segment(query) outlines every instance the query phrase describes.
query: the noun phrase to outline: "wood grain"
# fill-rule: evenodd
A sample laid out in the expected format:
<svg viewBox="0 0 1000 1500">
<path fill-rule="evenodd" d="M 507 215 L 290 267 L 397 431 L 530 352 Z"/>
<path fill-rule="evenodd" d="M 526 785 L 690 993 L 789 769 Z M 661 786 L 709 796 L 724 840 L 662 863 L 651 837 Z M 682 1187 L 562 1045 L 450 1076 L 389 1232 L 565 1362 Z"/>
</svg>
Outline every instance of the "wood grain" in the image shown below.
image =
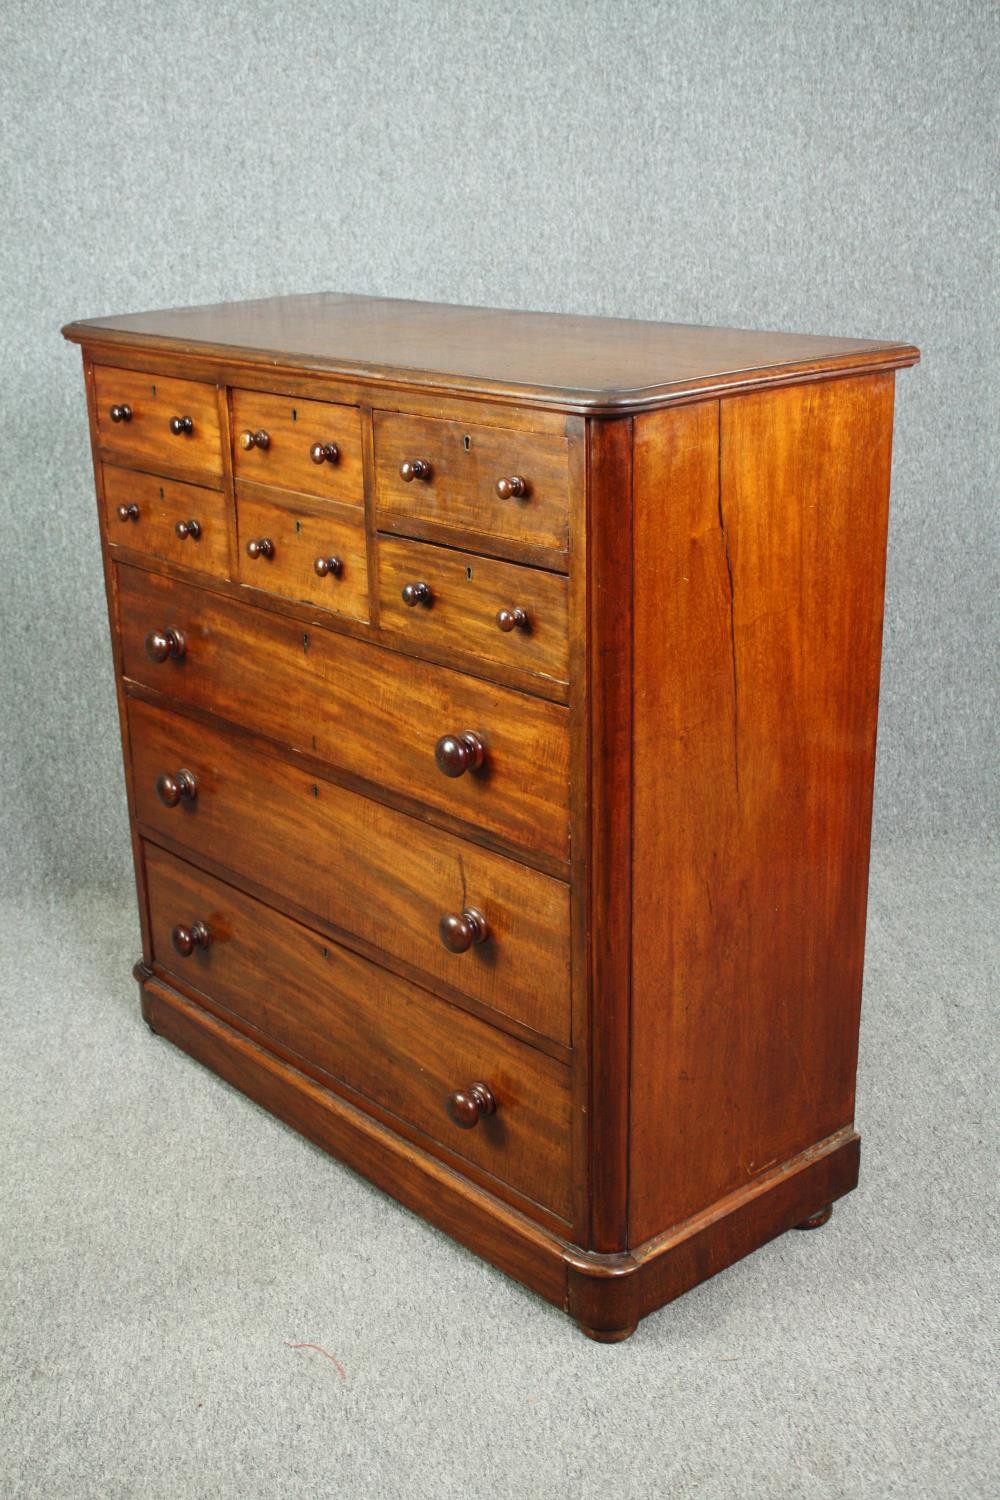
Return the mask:
<svg viewBox="0 0 1000 1500">
<path fill-rule="evenodd" d="M 132 568 L 119 569 L 119 607 L 125 677 L 311 754 L 364 780 L 375 791 L 384 785 L 454 816 L 489 828 L 510 841 L 565 859 L 568 852 L 568 730 L 566 709 L 315 627 L 304 630 L 298 622 Z M 438 737 L 469 730 L 479 733 L 488 749 L 483 771 L 448 779 L 437 769 L 434 750 Z M 189 643 L 184 659 L 152 663 L 143 646 L 148 630 L 179 627 Z"/>
<path fill-rule="evenodd" d="M 222 475 L 222 447 L 215 386 L 202 382 L 159 376 L 151 379 L 136 371 L 95 365 L 94 370 L 95 410 L 100 450 L 126 464 L 183 477 L 192 475 L 219 482 Z M 170 428 L 171 418 L 191 416 L 194 430 L 189 434 L 175 435 Z M 112 422 L 109 409 L 125 403 L 132 412 L 130 421 Z"/>
<path fill-rule="evenodd" d="M 364 494 L 361 421 L 354 406 L 309 400 L 256 390 L 234 389 L 231 394 L 231 427 L 234 477 L 291 491 L 361 506 Z M 339 455 L 336 463 L 314 463 L 309 452 L 315 443 L 336 443 Z M 269 440 L 266 448 L 255 446 L 246 451 L 240 444 L 240 434 L 245 431 L 255 432 L 266 431 Z"/>
<path fill-rule="evenodd" d="M 642 417 L 636 433 L 633 972 L 630 1236 L 644 1240 L 851 1121 L 864 934 L 892 416 L 892 376 L 798 387 Z"/>
<path fill-rule="evenodd" d="M 460 530 L 473 537 L 479 535 L 564 551 L 568 543 L 568 458 L 565 438 L 375 411 L 374 422 L 377 514 L 381 526 L 383 517 L 414 518 L 447 530 Z M 523 477 L 528 489 L 524 497 L 501 499 L 496 492 L 497 481 L 514 476 Z M 405 482 L 399 473 L 403 463 L 417 459 L 431 464 L 430 479 Z"/>
<path fill-rule="evenodd" d="M 297 601 L 311 603 L 331 612 L 360 620 L 369 619 L 366 538 L 363 516 L 356 507 L 303 499 L 261 500 L 237 493 L 238 580 L 247 587 Z M 249 540 L 264 538 L 271 540 L 274 556 L 251 558 L 246 550 Z M 318 576 L 314 563 L 321 557 L 327 560 L 334 556 L 342 565 L 339 572 Z"/>
<path fill-rule="evenodd" d="M 429 544 L 381 536 L 378 541 L 380 620 L 383 631 L 406 640 L 412 649 L 429 648 L 517 668 L 550 681 L 568 681 L 568 589 L 566 577 Z M 407 606 L 401 592 L 413 582 L 425 582 L 433 595 L 430 605 Z M 502 632 L 497 618 L 500 611 L 524 610 L 527 623 Z"/>
<path fill-rule="evenodd" d="M 567 885 L 314 776 L 275 755 L 264 755 L 233 736 L 148 704 L 132 701 L 129 710 L 137 816 L 147 834 L 165 834 L 190 849 L 194 858 L 209 856 L 349 934 L 355 934 L 425 973 L 428 978 L 460 991 L 558 1041 L 569 1044 L 569 899 Z M 438 937 L 439 917 L 471 905 L 485 913 L 491 939 L 461 955 L 447 952 Z M 155 793 L 158 776 L 188 768 L 197 779 L 197 798 L 170 808 Z"/>
<path fill-rule="evenodd" d="M 564 1066 L 381 969 L 159 849 L 146 847 L 154 963 L 159 970 L 201 990 L 258 1031 L 488 1171 L 565 1218 L 569 1211 L 568 1076 Z M 482 1078 L 496 1097 L 496 1112 L 468 1131 L 451 1124 L 446 1107 L 449 1093 Z M 180 958 L 170 939 L 175 923 L 203 920 L 211 934 L 210 946 Z"/>
</svg>

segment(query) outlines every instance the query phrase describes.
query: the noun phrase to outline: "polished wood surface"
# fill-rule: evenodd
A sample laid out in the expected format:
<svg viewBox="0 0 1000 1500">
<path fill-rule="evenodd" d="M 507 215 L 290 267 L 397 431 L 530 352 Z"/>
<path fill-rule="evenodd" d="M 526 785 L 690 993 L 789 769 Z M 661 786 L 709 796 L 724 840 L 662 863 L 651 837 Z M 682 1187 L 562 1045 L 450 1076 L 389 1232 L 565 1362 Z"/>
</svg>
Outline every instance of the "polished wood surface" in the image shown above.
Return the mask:
<svg viewBox="0 0 1000 1500">
<path fill-rule="evenodd" d="M 501 548 L 505 540 L 566 552 L 568 541 L 568 452 L 565 438 L 389 413 L 375 412 L 374 425 L 376 501 L 378 518 L 393 517 L 403 526 L 410 517 L 444 529 L 489 538 Z M 516 471 L 522 477 L 518 491 L 501 498 L 497 484 Z"/>
<path fill-rule="evenodd" d="M 200 991 L 266 1038 L 369 1099 L 565 1218 L 569 1203 L 568 1080 L 566 1066 L 512 1039 L 165 852 L 147 846 L 146 866 L 152 917 L 153 959 L 156 970 Z M 455 1125 L 450 1095 L 483 1076 L 495 1104 L 474 1130 Z M 196 941 L 182 958 L 173 934 L 180 920 L 187 938 L 192 917 L 211 933 L 210 943 Z"/>
<path fill-rule="evenodd" d="M 360 506 L 364 496 L 361 419 L 353 406 L 284 397 L 254 390 L 235 389 L 231 394 L 231 419 L 233 467 L 236 478 Z M 317 463 L 313 451 L 318 447 L 331 452 Z M 240 440 L 248 434 L 253 440 L 249 445 Z"/>
<path fill-rule="evenodd" d="M 221 578 L 229 577 L 229 543 L 225 495 L 219 491 L 109 464 L 104 466 L 103 505 L 109 546 L 123 548 Z M 190 522 L 197 522 L 197 534 L 190 532 Z"/>
<path fill-rule="evenodd" d="M 83 320 L 65 327 L 65 336 L 80 341 L 233 358 L 254 364 L 319 370 L 394 386 L 560 404 L 568 408 L 596 412 L 642 408 L 711 388 L 750 388 L 775 380 L 807 379 L 818 372 L 893 368 L 914 363 L 919 355 L 914 347 L 897 343 L 448 305 L 322 292 L 303 295 Z"/>
<path fill-rule="evenodd" d="M 894 371 L 918 358 L 913 347 L 320 296 L 73 324 L 65 332 L 83 344 L 143 941 L 137 979 L 149 1024 L 458 1239 L 571 1312 L 592 1339 L 617 1342 L 646 1314 L 788 1228 L 819 1226 L 858 1178 L 853 1112 L 878 683 Z"/>
<path fill-rule="evenodd" d="M 119 603 L 124 673 L 127 678 L 314 755 L 374 786 L 384 785 L 459 818 L 485 825 L 508 841 L 564 858 L 568 851 L 568 731 L 566 710 L 439 667 L 422 664 L 318 627 L 303 630 L 298 622 L 132 568 L 119 568 Z M 486 748 L 483 766 L 456 779 L 442 774 L 434 754 L 439 738 L 473 728 Z M 151 661 L 144 644 L 148 632 L 178 631 L 186 644 L 183 656 Z"/>
<path fill-rule="evenodd" d="M 369 619 L 367 549 L 363 519 L 356 507 L 304 500 L 257 499 L 240 493 L 236 505 L 239 581 L 249 588 L 316 605 L 324 609 L 362 620 Z M 260 553 L 259 541 L 266 538 L 271 544 L 266 557 Z"/>
<path fill-rule="evenodd" d="M 403 636 L 414 650 L 430 647 L 442 652 L 450 648 L 458 657 L 508 664 L 553 681 L 568 681 L 568 582 L 563 576 L 424 543 L 383 536 L 378 541 L 380 623 L 385 633 Z"/>
<path fill-rule="evenodd" d="M 162 474 L 201 477 L 207 482 L 222 480 L 222 447 L 215 387 L 202 382 L 163 377 L 152 379 L 139 372 L 97 365 L 94 370 L 96 422 L 101 448 L 122 462 Z M 126 406 L 129 420 L 116 420 L 112 413 Z M 175 419 L 182 423 L 179 432 L 174 430 Z"/>
<path fill-rule="evenodd" d="M 893 390 L 891 376 L 818 384 L 642 417 L 636 435 L 633 947 L 630 1234 L 637 1242 L 699 1209 L 852 1120 L 863 953 L 879 669 Z M 663 1152 L 664 1133 L 678 1148 Z"/>
<path fill-rule="evenodd" d="M 196 860 L 205 856 L 226 867 L 238 884 L 241 872 L 251 875 L 256 886 L 348 934 L 356 935 L 421 972 L 424 982 L 460 992 L 558 1041 L 569 1044 L 569 896 L 566 884 L 450 835 L 304 771 L 277 754 L 261 753 L 236 737 L 154 705 L 133 701 L 129 706 L 137 816 L 146 835 L 174 840 Z M 486 913 L 491 939 L 459 956 L 444 949 L 437 930 L 441 917 L 472 905 Z M 197 797 L 165 802 L 158 784 L 164 773 L 172 777 L 180 767 L 196 780 Z"/>
</svg>

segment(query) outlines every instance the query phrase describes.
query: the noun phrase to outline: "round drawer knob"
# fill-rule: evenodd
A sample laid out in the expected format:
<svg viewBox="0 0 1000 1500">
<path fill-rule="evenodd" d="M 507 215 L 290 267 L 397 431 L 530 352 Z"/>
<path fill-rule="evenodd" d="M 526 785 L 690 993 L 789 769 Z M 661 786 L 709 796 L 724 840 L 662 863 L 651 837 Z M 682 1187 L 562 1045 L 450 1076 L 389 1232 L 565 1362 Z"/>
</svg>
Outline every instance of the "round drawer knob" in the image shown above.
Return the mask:
<svg viewBox="0 0 1000 1500">
<path fill-rule="evenodd" d="M 170 430 L 174 435 L 192 435 L 194 431 L 194 424 L 193 420 L 189 415 L 172 417 L 169 424 Z"/>
<path fill-rule="evenodd" d="M 248 430 L 241 432 L 238 440 L 240 448 L 247 452 L 255 448 L 267 450 L 270 444 L 270 437 L 266 430 L 261 429 L 255 432 Z"/>
<path fill-rule="evenodd" d="M 516 498 L 524 498 L 528 492 L 528 485 L 524 478 L 517 476 L 499 479 L 496 484 L 496 493 L 501 499 Z"/>
<path fill-rule="evenodd" d="M 111 421 L 115 423 L 129 423 L 132 419 L 133 413 L 131 407 L 126 404 L 118 404 L 111 407 L 109 413 Z"/>
<path fill-rule="evenodd" d="M 318 557 L 313 563 L 314 571 L 321 578 L 328 576 L 339 577 L 343 569 L 343 560 L 336 556 Z"/>
<path fill-rule="evenodd" d="M 156 779 L 155 790 L 160 800 L 166 807 L 174 807 L 181 801 L 194 801 L 197 796 L 197 782 L 195 776 L 189 770 L 181 769 L 174 774 L 164 773 Z"/>
<path fill-rule="evenodd" d="M 200 523 L 195 519 L 178 521 L 175 526 L 175 532 L 178 538 L 182 540 L 189 538 L 196 542 L 200 537 L 202 529 Z"/>
<path fill-rule="evenodd" d="M 405 460 L 400 467 L 400 476 L 404 482 L 411 482 L 415 480 L 429 481 L 432 475 L 432 469 L 430 463 L 423 459 Z"/>
<path fill-rule="evenodd" d="M 439 919 L 439 934 L 442 944 L 448 951 L 458 954 L 468 951 L 473 945 L 483 943 L 489 935 L 489 928 L 485 917 L 477 908 L 467 908 L 458 915 L 448 913 Z"/>
<path fill-rule="evenodd" d="M 189 925 L 183 924 L 178 924 L 172 928 L 171 939 L 173 946 L 178 954 L 183 957 L 188 957 L 194 952 L 195 948 L 207 949 L 210 945 L 212 940 L 210 931 L 206 924 L 200 921 L 195 921 Z"/>
<path fill-rule="evenodd" d="M 456 778 L 471 770 L 477 770 L 483 765 L 485 758 L 485 747 L 479 736 L 474 732 L 468 731 L 453 735 L 446 735 L 439 738 L 435 746 L 435 759 L 440 772 L 451 778 Z"/>
<path fill-rule="evenodd" d="M 402 588 L 402 598 L 405 604 L 410 607 L 421 605 L 428 607 L 433 603 L 433 593 L 429 585 L 424 582 L 410 582 Z"/>
<path fill-rule="evenodd" d="M 131 521 L 135 522 L 139 521 L 140 513 L 139 507 L 135 502 L 127 504 L 122 504 L 117 507 L 117 515 L 120 521 L 125 522 Z"/>
<path fill-rule="evenodd" d="M 340 454 L 338 445 L 332 442 L 326 443 L 317 442 L 310 447 L 310 458 L 315 464 L 319 465 L 325 462 L 334 465 L 339 462 Z"/>
<path fill-rule="evenodd" d="M 186 654 L 186 642 L 182 632 L 171 627 L 164 630 L 152 630 L 145 637 L 144 645 L 147 654 L 154 662 L 163 663 L 169 658 L 180 659 Z"/>
<path fill-rule="evenodd" d="M 252 559 L 264 558 L 268 560 L 273 559 L 275 552 L 274 542 L 269 538 L 265 537 L 248 541 L 246 547 L 247 555 Z"/>
<path fill-rule="evenodd" d="M 476 1082 L 463 1089 L 457 1090 L 448 1097 L 447 1106 L 448 1115 L 454 1124 L 464 1129 L 474 1128 L 482 1117 L 495 1114 L 497 1106 L 495 1097 L 487 1085 L 481 1082 Z"/>
<path fill-rule="evenodd" d="M 502 633 L 509 633 L 515 629 L 526 630 L 530 627 L 529 616 L 523 608 L 518 607 L 513 609 L 501 608 L 496 615 L 496 625 Z"/>
</svg>

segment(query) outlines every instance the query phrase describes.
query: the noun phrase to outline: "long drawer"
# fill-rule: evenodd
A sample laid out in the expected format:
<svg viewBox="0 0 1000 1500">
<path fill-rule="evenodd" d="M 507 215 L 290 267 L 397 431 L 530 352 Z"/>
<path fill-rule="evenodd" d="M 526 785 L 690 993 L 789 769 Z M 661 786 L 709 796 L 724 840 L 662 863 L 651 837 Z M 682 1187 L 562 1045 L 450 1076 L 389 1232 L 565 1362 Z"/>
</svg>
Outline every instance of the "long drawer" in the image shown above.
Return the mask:
<svg viewBox="0 0 1000 1500">
<path fill-rule="evenodd" d="M 277 1044 L 566 1220 L 570 1215 L 570 1093 L 567 1067 L 498 1031 L 161 850 L 147 844 L 145 850 L 154 964 L 163 972 L 196 989 Z M 451 1110 L 466 1120 L 465 1128 L 454 1122 Z"/>
<path fill-rule="evenodd" d="M 565 708 L 311 625 L 125 565 L 118 565 L 119 613 L 124 676 L 315 756 L 377 788 L 382 786 L 489 831 L 512 843 L 562 860 L 568 857 L 568 713 Z"/>
<path fill-rule="evenodd" d="M 569 956 L 569 886 L 327 781 L 321 781 L 276 754 L 263 754 L 237 737 L 156 706 L 133 700 L 128 710 L 136 812 L 144 831 L 163 834 L 199 855 L 252 879 L 254 884 L 426 973 L 430 980 L 456 989 L 560 1042 L 570 1043 Z M 486 936 L 458 953 L 443 946 L 438 923 L 469 909 L 483 914 Z"/>
</svg>

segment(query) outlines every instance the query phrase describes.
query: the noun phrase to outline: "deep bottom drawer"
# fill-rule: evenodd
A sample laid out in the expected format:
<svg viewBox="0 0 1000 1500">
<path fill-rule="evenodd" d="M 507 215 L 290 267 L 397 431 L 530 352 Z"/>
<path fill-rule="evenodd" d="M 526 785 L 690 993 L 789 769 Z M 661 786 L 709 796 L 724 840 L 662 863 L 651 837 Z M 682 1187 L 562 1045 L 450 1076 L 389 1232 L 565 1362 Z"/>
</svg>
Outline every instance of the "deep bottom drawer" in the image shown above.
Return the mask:
<svg viewBox="0 0 1000 1500">
<path fill-rule="evenodd" d="M 154 962 L 161 971 L 198 990 L 284 1048 L 568 1221 L 570 1214 L 570 1094 L 568 1069 L 561 1063 L 505 1035 L 154 846 L 145 845 Z M 462 1128 L 450 1117 L 449 1102 L 456 1093 L 464 1096 L 451 1107 L 476 1116 L 473 1085 L 484 1085 L 495 1104 L 495 1112 L 480 1114 L 471 1128 Z"/>
</svg>

